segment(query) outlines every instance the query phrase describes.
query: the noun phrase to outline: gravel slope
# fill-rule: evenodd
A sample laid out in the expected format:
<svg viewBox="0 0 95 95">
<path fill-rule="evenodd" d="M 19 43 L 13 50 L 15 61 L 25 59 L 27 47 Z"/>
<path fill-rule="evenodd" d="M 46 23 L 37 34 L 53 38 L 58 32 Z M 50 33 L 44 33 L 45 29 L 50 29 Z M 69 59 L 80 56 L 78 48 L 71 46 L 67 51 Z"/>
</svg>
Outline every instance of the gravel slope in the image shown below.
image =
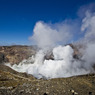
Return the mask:
<svg viewBox="0 0 95 95">
<path fill-rule="evenodd" d="M 2 65 L 0 65 L 0 95 L 95 95 L 95 74 L 92 74 L 79 76 L 68 78 L 63 78 L 51 79 L 47 80 L 41 79 L 39 80 L 35 78 L 31 75 L 28 75 L 24 73 L 19 73 L 6 66 Z"/>
</svg>

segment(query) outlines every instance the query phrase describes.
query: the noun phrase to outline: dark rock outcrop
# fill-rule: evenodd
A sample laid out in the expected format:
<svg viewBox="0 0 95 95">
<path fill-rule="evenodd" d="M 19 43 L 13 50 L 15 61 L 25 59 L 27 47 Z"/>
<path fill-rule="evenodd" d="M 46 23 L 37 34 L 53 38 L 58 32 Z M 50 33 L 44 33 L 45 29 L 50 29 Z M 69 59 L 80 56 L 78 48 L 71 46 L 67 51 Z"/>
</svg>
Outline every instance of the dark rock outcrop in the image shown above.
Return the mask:
<svg viewBox="0 0 95 95">
<path fill-rule="evenodd" d="M 4 62 L 5 58 L 4 54 L 2 53 L 0 53 L 0 63 Z"/>
</svg>

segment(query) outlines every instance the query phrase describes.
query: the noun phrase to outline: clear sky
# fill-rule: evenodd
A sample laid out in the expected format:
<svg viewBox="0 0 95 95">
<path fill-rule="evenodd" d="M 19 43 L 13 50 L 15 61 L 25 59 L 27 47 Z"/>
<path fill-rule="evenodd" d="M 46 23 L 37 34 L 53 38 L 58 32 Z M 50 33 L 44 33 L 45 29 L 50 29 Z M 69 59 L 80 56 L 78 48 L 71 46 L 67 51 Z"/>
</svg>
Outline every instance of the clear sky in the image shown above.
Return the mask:
<svg viewBox="0 0 95 95">
<path fill-rule="evenodd" d="M 95 0 L 0 0 L 0 44 L 29 44 L 29 39 L 28 41 L 29 36 L 31 36 L 33 32 L 33 28 L 36 22 L 40 20 L 47 22 L 53 22 L 51 23 L 60 22 L 62 21 L 66 18 L 73 18 L 71 19 L 77 18 L 77 14 L 76 13 L 80 6 L 87 4 L 91 2 L 95 1 Z"/>
</svg>

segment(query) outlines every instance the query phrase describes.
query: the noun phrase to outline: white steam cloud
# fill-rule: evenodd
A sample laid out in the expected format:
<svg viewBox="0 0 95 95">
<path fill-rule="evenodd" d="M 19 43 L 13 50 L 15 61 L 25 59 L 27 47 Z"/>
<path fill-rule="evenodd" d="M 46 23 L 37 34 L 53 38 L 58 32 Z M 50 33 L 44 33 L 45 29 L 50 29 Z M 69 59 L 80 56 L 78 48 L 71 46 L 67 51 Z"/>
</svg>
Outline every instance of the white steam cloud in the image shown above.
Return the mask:
<svg viewBox="0 0 95 95">
<path fill-rule="evenodd" d="M 47 78 L 45 79 L 54 78 L 65 77 L 69 77 L 77 75 L 81 75 L 95 72 L 94 68 L 93 68 L 95 64 L 95 30 L 95 15 L 94 11 L 90 11 L 89 10 L 85 11 L 85 16 L 82 21 L 81 23 L 81 27 L 80 28 L 80 23 L 77 22 L 77 20 L 66 20 L 62 23 L 54 24 L 47 24 L 41 21 L 37 22 L 35 26 L 33 31 L 34 33 L 32 37 L 29 39 L 39 46 L 41 49 L 35 56 L 34 58 L 32 57 L 25 61 L 20 63 L 21 64 L 10 67 L 18 71 L 22 72 L 26 72 L 29 74 L 31 74 L 37 78 Z M 80 41 L 83 46 L 84 43 L 85 47 L 81 48 L 78 48 L 81 53 L 81 56 L 77 59 L 73 57 L 74 51 L 75 50 L 68 45 L 66 46 L 61 46 L 70 42 L 74 39 L 71 37 L 75 37 L 76 35 L 75 31 L 79 32 L 80 29 L 84 35 L 81 39 L 81 41 Z M 48 50 L 43 48 L 47 48 L 47 47 L 51 48 L 53 57 L 54 57 L 53 60 L 49 59 L 45 59 L 46 54 L 48 54 Z M 91 5 L 90 3 L 90 6 L 92 9 Z M 94 3 L 93 6 L 94 8 Z M 59 45 L 60 44 L 62 45 Z"/>
<path fill-rule="evenodd" d="M 82 31 L 86 32 L 84 37 L 85 41 L 94 41 L 95 44 L 95 13 L 91 14 L 93 13 L 89 13 L 87 10 L 86 15 L 86 17 L 84 18 L 82 22 L 83 22 L 81 29 Z"/>
<path fill-rule="evenodd" d="M 71 39 L 73 35 L 72 34 L 74 30 L 75 32 L 77 25 L 78 24 L 72 23 L 74 22 L 67 20 L 69 21 L 65 21 L 61 23 L 53 24 L 47 24 L 41 21 L 37 22 L 34 28 L 33 32 L 34 32 L 33 36 L 29 38 L 33 43 L 33 40 L 35 44 L 39 46 L 37 47 L 44 48 L 49 47 L 53 47 L 59 44 L 60 43 L 61 44 L 65 44 L 69 42 L 70 42 Z"/>
</svg>

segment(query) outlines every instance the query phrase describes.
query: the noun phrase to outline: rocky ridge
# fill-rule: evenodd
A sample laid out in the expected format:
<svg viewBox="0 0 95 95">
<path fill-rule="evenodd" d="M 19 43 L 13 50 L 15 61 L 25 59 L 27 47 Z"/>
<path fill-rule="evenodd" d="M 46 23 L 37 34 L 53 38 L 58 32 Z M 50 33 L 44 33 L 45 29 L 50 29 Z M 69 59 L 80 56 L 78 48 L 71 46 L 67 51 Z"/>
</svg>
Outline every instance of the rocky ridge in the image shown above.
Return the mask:
<svg viewBox="0 0 95 95">
<path fill-rule="evenodd" d="M 35 47 L 31 46 L 0 46 L 0 63 L 1 63 L 7 62 L 13 64 L 17 64 L 21 62 L 22 60 L 27 59 L 31 56 L 34 55 L 35 55 L 36 52 Z"/>
<path fill-rule="evenodd" d="M 16 46 L 0 46 L 0 63 L 10 63 L 11 65 L 16 64 L 18 64 L 25 59 L 27 59 L 32 56 L 36 54 L 37 48 L 34 46 L 20 46 L 16 45 L 18 46 L 14 45 Z M 71 44 L 69 44 L 74 50 L 74 55 L 73 53 L 74 58 L 78 59 L 78 55 L 80 55 L 78 49 Z M 53 56 L 52 52 L 48 51 L 50 52 L 47 54 L 46 53 L 45 59 L 49 60 L 49 59 L 53 60 L 54 59 Z"/>
</svg>

